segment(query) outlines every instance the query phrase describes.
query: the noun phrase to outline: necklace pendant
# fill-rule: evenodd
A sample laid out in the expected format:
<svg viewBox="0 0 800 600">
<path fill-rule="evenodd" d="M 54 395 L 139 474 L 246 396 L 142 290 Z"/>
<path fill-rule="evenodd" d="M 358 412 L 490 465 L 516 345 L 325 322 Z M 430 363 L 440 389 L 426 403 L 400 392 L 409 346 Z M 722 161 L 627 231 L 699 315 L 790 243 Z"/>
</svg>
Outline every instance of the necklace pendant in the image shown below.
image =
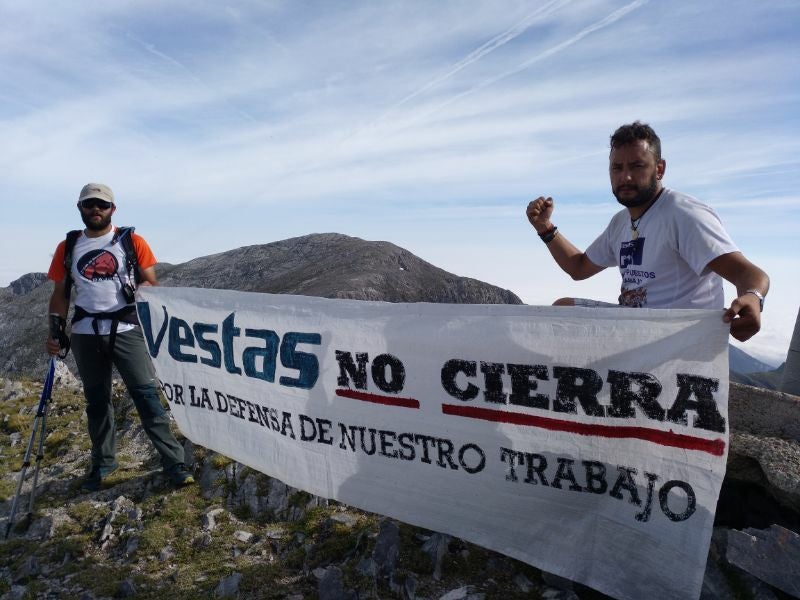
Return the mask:
<svg viewBox="0 0 800 600">
<path fill-rule="evenodd" d="M 632 228 L 631 233 L 632 240 L 634 240 L 638 239 L 639 235 L 638 230 Z"/>
</svg>

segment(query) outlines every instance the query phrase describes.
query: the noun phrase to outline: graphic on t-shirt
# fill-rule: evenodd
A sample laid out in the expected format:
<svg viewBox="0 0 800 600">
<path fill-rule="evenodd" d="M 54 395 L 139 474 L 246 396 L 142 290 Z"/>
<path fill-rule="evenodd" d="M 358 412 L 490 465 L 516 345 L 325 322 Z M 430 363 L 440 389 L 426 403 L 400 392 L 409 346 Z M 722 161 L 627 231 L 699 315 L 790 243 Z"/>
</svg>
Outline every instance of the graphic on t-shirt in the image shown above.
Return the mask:
<svg viewBox="0 0 800 600">
<path fill-rule="evenodd" d="M 621 243 L 620 252 L 620 260 L 619 264 L 620 268 L 624 268 L 630 265 L 641 265 L 643 257 L 643 249 L 645 240 L 644 236 L 637 239 Z"/>
<path fill-rule="evenodd" d="M 623 290 L 618 300 L 620 305 L 628 307 L 643 308 L 647 306 L 647 286 L 631 289 Z"/>
<path fill-rule="evenodd" d="M 119 265 L 117 258 L 107 250 L 101 249 L 90 251 L 80 257 L 77 263 L 78 272 L 85 278 L 91 281 L 103 281 L 113 279 L 116 275 Z"/>
</svg>

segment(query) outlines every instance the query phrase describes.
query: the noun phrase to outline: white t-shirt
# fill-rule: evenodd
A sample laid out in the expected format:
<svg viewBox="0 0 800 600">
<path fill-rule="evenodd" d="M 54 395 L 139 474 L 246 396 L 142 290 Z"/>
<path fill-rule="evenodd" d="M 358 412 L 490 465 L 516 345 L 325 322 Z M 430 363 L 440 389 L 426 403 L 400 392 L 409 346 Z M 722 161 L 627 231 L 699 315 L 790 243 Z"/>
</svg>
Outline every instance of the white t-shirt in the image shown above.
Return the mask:
<svg viewBox="0 0 800 600">
<path fill-rule="evenodd" d="M 622 279 L 619 303 L 625 306 L 656 308 L 701 308 L 718 309 L 724 307 L 724 295 L 721 277 L 706 267 L 708 263 L 719 256 L 738 250 L 713 210 L 693 197 L 665 188 L 655 203 L 645 212 L 638 224 L 638 239 L 633 239 L 630 215 L 627 209 L 623 209 L 614 216 L 606 229 L 586 250 L 587 257 L 598 266 L 619 266 Z"/>
<path fill-rule="evenodd" d="M 121 293 L 123 281 L 135 285 L 127 273 L 125 252 L 121 243 L 110 244 L 115 233 L 113 228 L 110 232 L 100 237 L 90 238 L 83 233 L 78 238 L 73 249 L 71 273 L 75 286 L 75 304 L 90 313 L 113 312 L 122 308 L 127 304 Z M 94 334 L 92 324 L 94 318 L 88 317 L 75 322 L 72 326 L 72 333 L 81 334 Z M 110 334 L 111 321 L 106 319 L 98 319 L 99 334 L 106 335 Z M 119 322 L 117 329 L 118 334 L 136 327 L 130 323 Z"/>
</svg>

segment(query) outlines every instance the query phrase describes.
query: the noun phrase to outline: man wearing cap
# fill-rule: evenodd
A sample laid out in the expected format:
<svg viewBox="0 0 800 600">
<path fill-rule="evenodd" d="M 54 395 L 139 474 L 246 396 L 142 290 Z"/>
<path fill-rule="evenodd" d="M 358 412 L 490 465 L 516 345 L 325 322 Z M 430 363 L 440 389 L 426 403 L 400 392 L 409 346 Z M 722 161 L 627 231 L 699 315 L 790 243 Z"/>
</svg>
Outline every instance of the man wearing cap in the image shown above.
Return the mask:
<svg viewBox="0 0 800 600">
<path fill-rule="evenodd" d="M 88 427 L 92 445 L 90 470 L 81 487 L 88 492 L 100 489 L 103 478 L 117 468 L 114 410 L 111 400 L 112 365 L 117 368 L 133 400 L 145 431 L 159 453 L 164 471 L 175 485 L 191 484 L 195 480 L 185 467 L 183 450 L 170 429 L 168 415 L 158 395 L 152 368 L 136 317 L 133 293 L 137 282 L 141 285 L 157 285 L 155 270 L 156 259 L 145 240 L 128 228 L 115 228 L 110 221 L 117 206 L 112 190 L 104 184 L 89 183 L 80 192 L 78 207 L 85 229 L 68 234 L 68 238 L 57 246 L 48 274 L 55 286 L 48 306 L 51 317 L 58 325 L 61 342 L 50 337 L 46 344 L 48 353 L 53 356 L 66 346 L 72 349 L 83 385 L 87 406 Z M 75 310 L 69 347 L 64 331 L 72 283 L 75 287 Z"/>
</svg>

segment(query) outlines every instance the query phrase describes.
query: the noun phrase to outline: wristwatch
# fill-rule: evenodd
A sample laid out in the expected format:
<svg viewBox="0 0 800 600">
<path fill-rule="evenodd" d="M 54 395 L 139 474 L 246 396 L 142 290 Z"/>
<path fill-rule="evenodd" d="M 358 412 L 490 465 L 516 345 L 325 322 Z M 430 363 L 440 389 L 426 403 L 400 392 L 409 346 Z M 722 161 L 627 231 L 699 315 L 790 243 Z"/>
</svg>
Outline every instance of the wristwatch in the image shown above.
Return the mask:
<svg viewBox="0 0 800 600">
<path fill-rule="evenodd" d="M 763 312 L 764 302 L 765 298 L 764 296 L 759 290 L 755 289 L 749 289 L 744 293 L 750 293 L 756 296 L 759 300 L 760 311 Z"/>
</svg>

